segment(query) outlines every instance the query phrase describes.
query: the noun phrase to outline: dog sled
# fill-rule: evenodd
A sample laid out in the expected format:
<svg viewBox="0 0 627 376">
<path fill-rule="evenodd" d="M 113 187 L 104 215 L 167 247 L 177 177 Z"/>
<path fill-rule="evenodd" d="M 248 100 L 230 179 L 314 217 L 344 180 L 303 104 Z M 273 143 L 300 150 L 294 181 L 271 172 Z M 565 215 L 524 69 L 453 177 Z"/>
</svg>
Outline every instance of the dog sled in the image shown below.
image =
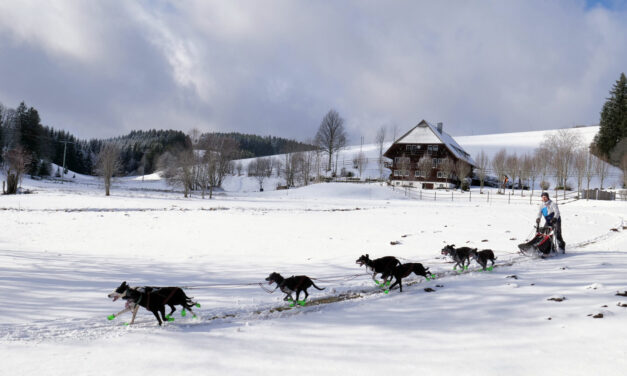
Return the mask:
<svg viewBox="0 0 627 376">
<path fill-rule="evenodd" d="M 535 236 L 526 242 L 518 245 L 519 251 L 522 255 L 537 258 L 544 258 L 553 256 L 559 253 L 564 253 L 564 251 L 560 251 L 554 231 L 553 226 L 547 226 L 540 227 L 538 224 L 535 229 Z"/>
</svg>

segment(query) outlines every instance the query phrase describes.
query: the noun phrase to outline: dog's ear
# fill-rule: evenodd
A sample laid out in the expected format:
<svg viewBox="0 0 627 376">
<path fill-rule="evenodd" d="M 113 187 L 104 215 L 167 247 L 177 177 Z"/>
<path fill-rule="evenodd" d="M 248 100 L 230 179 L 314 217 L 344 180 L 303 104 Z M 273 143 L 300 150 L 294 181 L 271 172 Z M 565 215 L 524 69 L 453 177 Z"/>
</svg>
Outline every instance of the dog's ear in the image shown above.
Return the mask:
<svg viewBox="0 0 627 376">
<path fill-rule="evenodd" d="M 365 258 L 369 258 L 369 254 L 364 255 L 367 257 Z"/>
</svg>

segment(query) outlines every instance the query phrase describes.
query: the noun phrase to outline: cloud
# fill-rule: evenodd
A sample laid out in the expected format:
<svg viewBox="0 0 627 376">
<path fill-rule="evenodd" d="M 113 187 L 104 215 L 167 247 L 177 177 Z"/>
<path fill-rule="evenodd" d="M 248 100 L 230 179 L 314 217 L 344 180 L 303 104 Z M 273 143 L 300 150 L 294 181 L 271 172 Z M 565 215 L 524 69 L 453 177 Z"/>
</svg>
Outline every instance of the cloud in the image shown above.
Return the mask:
<svg viewBox="0 0 627 376">
<path fill-rule="evenodd" d="M 417 2 L 321 1 L 202 1 L 70 2 L 9 1 L 0 3 L 0 70 L 3 84 L 0 88 L 0 102 L 14 107 L 22 100 L 40 110 L 44 123 L 69 130 L 84 138 L 114 136 L 136 129 L 163 128 L 232 131 L 283 136 L 303 140 L 313 137 L 323 115 L 333 107 L 346 119 L 352 143 L 362 136 L 371 141 L 380 125 L 395 125 L 403 133 L 422 119 L 443 123 L 450 134 L 459 135 L 546 129 L 596 123 L 605 97 L 627 62 L 627 11 L 618 4 L 560 1 Z"/>
</svg>

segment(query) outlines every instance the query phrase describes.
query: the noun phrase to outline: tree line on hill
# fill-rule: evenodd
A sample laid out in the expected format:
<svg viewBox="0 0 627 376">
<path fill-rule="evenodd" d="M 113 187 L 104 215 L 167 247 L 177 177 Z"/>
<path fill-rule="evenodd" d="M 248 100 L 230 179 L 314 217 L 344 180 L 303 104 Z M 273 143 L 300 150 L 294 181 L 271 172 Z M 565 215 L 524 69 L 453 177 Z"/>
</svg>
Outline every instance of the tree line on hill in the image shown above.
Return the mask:
<svg viewBox="0 0 627 376">
<path fill-rule="evenodd" d="M 68 170 L 81 174 L 90 175 L 101 174 L 102 166 L 100 155 L 107 145 L 115 145 L 116 159 L 113 174 L 119 176 L 149 174 L 157 171 L 159 159 L 166 153 L 171 156 L 186 150 L 191 152 L 194 142 L 190 136 L 181 131 L 171 130 L 135 130 L 126 135 L 108 139 L 81 140 L 68 132 L 43 125 L 38 111 L 22 102 L 17 108 L 9 108 L 0 103 L 0 160 L 6 179 L 7 186 L 3 191 L 15 193 L 23 174 L 39 177 L 49 176 L 66 177 Z M 234 133 L 205 133 L 198 138 L 203 140 L 214 139 L 228 140 L 234 151 L 228 155 L 233 159 L 263 156 L 293 151 L 310 150 L 315 147 L 304 143 L 273 136 L 262 136 Z M 65 171 L 52 168 L 52 163 L 65 167 Z"/>
</svg>

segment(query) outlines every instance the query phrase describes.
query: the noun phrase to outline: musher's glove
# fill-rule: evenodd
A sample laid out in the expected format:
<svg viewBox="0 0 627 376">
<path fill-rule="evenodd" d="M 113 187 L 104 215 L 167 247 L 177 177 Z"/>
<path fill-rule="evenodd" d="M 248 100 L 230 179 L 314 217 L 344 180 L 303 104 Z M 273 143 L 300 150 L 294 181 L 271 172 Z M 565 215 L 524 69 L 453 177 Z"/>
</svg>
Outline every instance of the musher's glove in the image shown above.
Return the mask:
<svg viewBox="0 0 627 376">
<path fill-rule="evenodd" d="M 556 224 L 557 223 L 557 219 L 556 218 L 552 218 L 550 222 L 550 223 L 552 226 Z"/>
<path fill-rule="evenodd" d="M 540 222 L 540 218 L 537 218 L 536 221 L 537 224 L 541 223 Z"/>
</svg>

